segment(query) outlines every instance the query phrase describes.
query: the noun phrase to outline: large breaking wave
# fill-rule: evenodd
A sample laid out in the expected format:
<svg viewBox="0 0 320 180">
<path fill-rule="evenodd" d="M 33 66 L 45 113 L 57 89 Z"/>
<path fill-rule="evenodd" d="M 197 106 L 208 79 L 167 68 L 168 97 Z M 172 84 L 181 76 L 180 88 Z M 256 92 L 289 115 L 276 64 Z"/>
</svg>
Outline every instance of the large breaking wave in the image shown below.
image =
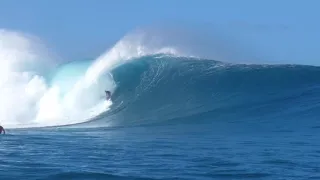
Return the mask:
<svg viewBox="0 0 320 180">
<path fill-rule="evenodd" d="M 108 110 L 110 105 L 112 105 L 112 101 L 105 101 L 104 90 L 115 91 L 117 87 L 110 70 L 134 58 L 141 57 L 147 55 L 160 53 L 171 54 L 179 54 L 173 47 L 160 47 L 146 46 L 147 43 L 142 34 L 129 35 L 120 40 L 116 45 L 98 58 L 84 61 L 71 61 L 66 64 L 57 61 L 56 57 L 53 57 L 40 40 L 25 34 L 5 30 L 1 30 L 0 35 L 0 48 L 1 70 L 0 87 L 1 105 L 0 112 L 1 124 L 8 128 L 33 127 L 58 126 L 84 122 Z"/>
<path fill-rule="evenodd" d="M 42 45 L 38 40 L 20 33 L 1 30 L 0 35 L 0 57 L 1 63 L 0 92 L 0 112 L 1 124 L 8 128 L 59 126 L 70 125 L 75 128 L 80 126 L 89 127 L 122 126 L 170 122 L 183 119 L 188 120 L 236 119 L 242 116 L 249 118 L 258 118 L 264 116 L 275 118 L 280 114 L 294 117 L 298 114 L 313 117 L 313 113 L 319 112 L 319 98 L 320 70 L 317 66 L 285 65 L 231 64 L 208 59 L 196 58 L 176 47 L 156 43 L 142 34 L 137 33 L 126 36 L 110 49 L 96 59 L 73 61 L 67 63 L 59 62 Z M 110 90 L 113 94 L 112 101 L 105 101 L 104 90 Z"/>
</svg>

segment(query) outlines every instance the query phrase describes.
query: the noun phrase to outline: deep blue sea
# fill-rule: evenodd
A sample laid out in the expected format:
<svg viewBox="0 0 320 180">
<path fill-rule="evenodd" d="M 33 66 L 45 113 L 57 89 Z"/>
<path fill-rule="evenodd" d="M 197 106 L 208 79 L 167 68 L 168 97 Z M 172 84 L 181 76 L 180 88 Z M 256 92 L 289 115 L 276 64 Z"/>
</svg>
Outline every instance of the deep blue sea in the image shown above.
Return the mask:
<svg viewBox="0 0 320 180">
<path fill-rule="evenodd" d="M 13 179 L 70 180 L 119 179 L 123 180 L 138 179 L 145 180 L 149 179 L 205 180 L 213 179 L 222 180 L 246 179 L 255 180 L 315 180 L 320 178 L 320 67 L 296 65 L 285 65 L 230 64 L 208 59 L 153 55 L 140 57 L 117 66 L 110 72 L 117 87 L 113 90 L 112 103 L 109 110 L 88 121 L 73 124 L 49 127 L 7 128 L 7 135 L 1 135 L 0 179 L 7 180 Z M 103 95 L 104 89 L 99 89 Z M 48 114 L 52 111 L 46 110 Z"/>
</svg>

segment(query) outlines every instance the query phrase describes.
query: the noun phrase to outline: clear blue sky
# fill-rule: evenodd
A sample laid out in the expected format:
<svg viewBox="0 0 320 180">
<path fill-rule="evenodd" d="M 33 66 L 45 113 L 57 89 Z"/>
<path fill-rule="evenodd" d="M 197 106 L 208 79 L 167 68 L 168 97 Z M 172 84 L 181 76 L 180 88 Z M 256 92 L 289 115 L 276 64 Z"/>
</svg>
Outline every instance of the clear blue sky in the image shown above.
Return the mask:
<svg viewBox="0 0 320 180">
<path fill-rule="evenodd" d="M 237 42 L 235 46 L 248 46 L 256 53 L 266 58 L 281 60 L 291 59 L 295 62 L 320 63 L 319 45 L 320 37 L 319 33 L 320 27 L 320 0 L 299 1 L 291 0 L 175 0 L 60 0 L 29 0 L 0 0 L 0 28 L 13 29 L 33 34 L 41 38 L 62 55 L 67 58 L 96 57 L 127 33 L 137 28 L 145 25 L 172 24 L 185 24 L 202 29 L 218 29 L 231 39 Z"/>
</svg>

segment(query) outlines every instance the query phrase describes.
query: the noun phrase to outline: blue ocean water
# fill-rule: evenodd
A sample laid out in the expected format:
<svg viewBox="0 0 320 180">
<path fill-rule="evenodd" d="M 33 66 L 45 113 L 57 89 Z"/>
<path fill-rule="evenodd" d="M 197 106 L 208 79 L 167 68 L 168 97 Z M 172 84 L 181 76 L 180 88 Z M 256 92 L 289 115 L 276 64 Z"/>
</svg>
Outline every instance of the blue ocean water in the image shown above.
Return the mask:
<svg viewBox="0 0 320 180">
<path fill-rule="evenodd" d="M 116 67 L 111 72 L 117 86 L 112 98 L 113 103 L 108 111 L 87 122 L 62 126 L 35 128 L 7 129 L 7 134 L 1 136 L 0 177 L 2 179 L 105 179 L 197 179 L 201 180 L 212 179 L 261 179 L 265 180 L 286 179 L 291 180 L 320 179 L 320 68 L 313 66 L 291 65 L 260 65 L 230 64 L 207 59 L 152 55 L 140 57 Z"/>
</svg>

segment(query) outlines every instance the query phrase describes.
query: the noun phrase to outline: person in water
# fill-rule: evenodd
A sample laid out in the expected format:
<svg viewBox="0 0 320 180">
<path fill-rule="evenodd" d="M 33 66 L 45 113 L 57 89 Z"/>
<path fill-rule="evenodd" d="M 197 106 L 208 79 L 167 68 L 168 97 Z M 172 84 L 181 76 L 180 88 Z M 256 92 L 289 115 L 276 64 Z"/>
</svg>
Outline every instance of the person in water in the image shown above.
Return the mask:
<svg viewBox="0 0 320 180">
<path fill-rule="evenodd" d="M 1 135 L 3 131 L 3 134 L 5 134 L 5 130 L 0 124 L 0 133 Z"/>
<path fill-rule="evenodd" d="M 106 95 L 106 100 L 110 100 L 111 98 L 111 92 L 109 91 L 105 91 Z"/>
</svg>

